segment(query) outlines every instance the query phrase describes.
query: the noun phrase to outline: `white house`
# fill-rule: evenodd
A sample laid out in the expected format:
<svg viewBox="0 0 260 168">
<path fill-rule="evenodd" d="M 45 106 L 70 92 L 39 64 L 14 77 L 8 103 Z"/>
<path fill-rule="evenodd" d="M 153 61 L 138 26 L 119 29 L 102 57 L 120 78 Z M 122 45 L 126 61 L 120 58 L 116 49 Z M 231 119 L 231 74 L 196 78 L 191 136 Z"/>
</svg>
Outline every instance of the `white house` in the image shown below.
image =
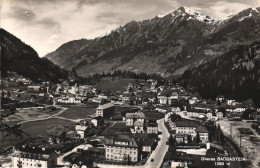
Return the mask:
<svg viewBox="0 0 260 168">
<path fill-rule="evenodd" d="M 145 121 L 145 117 L 144 113 L 140 112 L 135 112 L 137 113 L 126 113 L 125 117 L 126 125 L 127 126 L 133 126 L 135 121 L 136 121 L 144 122 Z"/>
<path fill-rule="evenodd" d="M 25 167 L 28 168 L 42 167 L 47 168 L 53 168 L 57 166 L 57 157 L 58 155 L 54 152 L 44 150 L 46 149 L 44 148 L 28 147 L 23 146 L 23 147 L 19 149 L 15 149 L 12 156 L 12 167 L 15 168 Z"/>
</svg>

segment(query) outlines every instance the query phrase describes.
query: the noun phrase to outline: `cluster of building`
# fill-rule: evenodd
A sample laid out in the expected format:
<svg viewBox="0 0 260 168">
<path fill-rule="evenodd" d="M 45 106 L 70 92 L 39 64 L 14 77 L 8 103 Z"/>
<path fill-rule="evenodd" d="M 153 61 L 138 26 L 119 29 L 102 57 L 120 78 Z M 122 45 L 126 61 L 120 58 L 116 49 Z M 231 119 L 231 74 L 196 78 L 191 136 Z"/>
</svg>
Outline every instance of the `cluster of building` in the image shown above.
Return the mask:
<svg viewBox="0 0 260 168">
<path fill-rule="evenodd" d="M 148 80 L 133 84 L 129 83 L 125 91 L 119 91 L 111 93 L 99 92 L 93 87 L 89 85 L 80 86 L 76 84 L 71 86 L 65 81 L 60 84 L 50 86 L 49 84 L 33 85 L 28 85 L 28 91 L 33 92 L 37 92 L 44 89 L 55 96 L 54 102 L 62 104 L 72 104 L 93 103 L 98 104 L 95 115 L 89 119 L 82 120 L 75 124 L 74 130 L 59 130 L 50 134 L 48 141 L 49 145 L 58 144 L 64 144 L 68 139 L 77 142 L 82 140 L 82 143 L 94 137 L 100 146 L 89 148 L 98 154 L 102 161 L 108 164 L 113 163 L 130 164 L 135 164 L 146 159 L 155 149 L 159 140 L 159 133 L 157 121 L 149 118 L 144 111 L 151 107 L 151 111 L 156 113 L 163 114 L 170 136 L 176 143 L 174 149 L 169 149 L 165 160 L 171 161 L 171 168 L 186 167 L 190 165 L 196 165 L 197 156 L 225 156 L 225 150 L 221 145 L 210 142 L 209 131 L 204 123 L 207 121 L 217 121 L 229 116 L 230 113 L 233 114 L 237 113 L 242 114 L 248 107 L 233 100 L 226 99 L 222 96 L 217 97 L 215 104 L 210 104 L 196 96 L 192 96 L 181 87 L 179 85 L 159 86 L 156 80 Z M 57 152 L 45 150 L 45 148 L 27 147 L 24 147 L 14 150 L 13 159 L 13 163 L 14 167 L 53 167 L 57 166 Z M 98 134 L 93 130 L 101 126 L 107 126 L 102 133 L 108 129 L 112 129 L 112 133 L 108 135 Z M 118 107 L 128 107 L 130 110 L 118 115 L 115 108 Z M 118 123 L 123 123 L 122 128 L 113 128 Z M 74 165 L 83 165 L 79 158 Z M 94 132 L 92 137 L 88 136 L 90 132 Z M 115 116 L 119 116 L 119 120 L 114 120 Z M 85 149 L 80 149 L 84 154 Z M 114 123 L 109 125 L 109 121 Z"/>
</svg>

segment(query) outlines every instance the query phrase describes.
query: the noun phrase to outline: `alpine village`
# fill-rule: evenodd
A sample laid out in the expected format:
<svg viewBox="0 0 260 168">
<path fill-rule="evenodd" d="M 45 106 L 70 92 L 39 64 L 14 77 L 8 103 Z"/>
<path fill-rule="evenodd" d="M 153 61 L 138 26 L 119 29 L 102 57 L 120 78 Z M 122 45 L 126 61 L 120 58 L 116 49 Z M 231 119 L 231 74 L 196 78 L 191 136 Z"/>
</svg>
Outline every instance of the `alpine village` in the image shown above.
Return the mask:
<svg viewBox="0 0 260 168">
<path fill-rule="evenodd" d="M 0 28 L 1 50 L 1 78 L 0 147 L 0 167 L 25 168 L 41 167 L 46 168 L 66 167 L 77 168 L 215 168 L 255 168 L 260 167 L 260 24 L 260 8 L 250 8 L 242 11 L 225 19 L 215 19 L 185 7 L 181 7 L 168 15 L 156 17 L 138 22 L 132 21 L 112 31 L 104 36 L 90 40 L 84 39 L 71 41 L 62 45 L 56 50 L 41 58 L 34 49 L 4 29 Z"/>
</svg>

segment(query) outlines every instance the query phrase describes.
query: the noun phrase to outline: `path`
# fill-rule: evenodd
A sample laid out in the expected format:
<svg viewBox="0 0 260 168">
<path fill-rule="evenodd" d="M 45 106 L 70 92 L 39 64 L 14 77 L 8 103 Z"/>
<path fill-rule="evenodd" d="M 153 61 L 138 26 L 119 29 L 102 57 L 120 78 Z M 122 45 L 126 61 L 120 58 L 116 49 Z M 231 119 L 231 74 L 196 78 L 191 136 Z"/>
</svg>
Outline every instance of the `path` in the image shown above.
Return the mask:
<svg viewBox="0 0 260 168">
<path fill-rule="evenodd" d="M 49 119 L 54 118 L 59 115 L 61 114 L 69 108 L 63 108 L 61 111 L 56 114 L 49 116 L 45 118 L 42 118 L 30 120 L 23 121 L 18 123 L 19 124 L 23 124 L 29 122 L 36 121 L 40 121 Z"/>
<path fill-rule="evenodd" d="M 78 149 L 82 149 L 86 150 L 90 147 L 92 147 L 91 145 L 87 144 L 88 145 L 82 144 L 76 147 L 72 150 L 67 152 L 68 153 L 65 153 L 57 158 L 57 164 L 60 165 L 66 166 L 70 166 L 70 163 L 68 162 L 66 162 L 62 159 L 65 159 L 63 158 L 69 155 L 74 152 L 77 152 Z"/>
</svg>

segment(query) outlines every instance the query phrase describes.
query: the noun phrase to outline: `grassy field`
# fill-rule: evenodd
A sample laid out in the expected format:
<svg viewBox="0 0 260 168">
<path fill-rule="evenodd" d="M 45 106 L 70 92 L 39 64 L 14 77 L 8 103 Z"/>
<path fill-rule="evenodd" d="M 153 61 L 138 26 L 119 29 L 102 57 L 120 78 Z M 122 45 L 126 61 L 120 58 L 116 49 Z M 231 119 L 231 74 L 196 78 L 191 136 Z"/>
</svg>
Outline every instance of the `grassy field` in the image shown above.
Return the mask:
<svg viewBox="0 0 260 168">
<path fill-rule="evenodd" d="M 61 119 L 57 119 L 53 118 L 55 119 L 50 119 L 39 121 L 34 121 L 25 123 L 21 125 L 21 129 L 32 138 L 49 135 L 48 130 L 49 130 L 60 125 L 66 125 L 68 129 L 74 129 L 74 127 L 75 123 L 71 121 Z M 24 138 L 12 136 L 7 137 L 3 143 L 2 144 L 3 137 L 6 133 L 2 132 L 4 133 L 0 133 L 0 138 L 1 144 L 0 142 L 0 147 L 12 145 L 16 145 L 19 143 L 25 142 L 28 137 L 25 135 L 24 134 Z"/>
<path fill-rule="evenodd" d="M 38 119 L 42 118 L 43 119 L 55 114 L 59 112 L 60 112 L 61 109 L 57 108 L 57 109 L 53 111 L 49 109 L 42 110 L 34 109 L 25 109 L 17 110 L 16 113 L 10 116 L 6 119 L 6 122 L 11 123 L 12 123 L 31 120 Z"/>
<path fill-rule="evenodd" d="M 36 136 L 42 135 L 42 136 L 50 134 L 48 132 L 48 130 L 59 125 L 65 125 L 69 128 L 73 129 L 75 124 L 74 122 L 66 120 L 61 119 L 57 119 L 53 118 L 54 119 L 49 119 L 41 121 L 34 121 L 25 123 L 21 125 L 21 129 L 26 133 L 33 137 Z"/>
<path fill-rule="evenodd" d="M 91 115 L 95 114 L 96 110 L 96 108 L 82 107 L 72 107 L 74 106 L 71 107 L 65 111 L 60 115 L 59 116 L 64 118 L 75 119 L 80 119 L 89 117 L 89 115 Z"/>
<path fill-rule="evenodd" d="M 107 78 L 102 78 L 100 82 L 94 86 L 98 89 L 96 90 L 104 91 L 109 90 L 116 91 L 120 91 L 125 90 L 129 83 L 136 83 L 136 80 L 135 79 L 123 78 L 115 78 L 113 81 L 111 77 L 105 77 Z"/>
</svg>

